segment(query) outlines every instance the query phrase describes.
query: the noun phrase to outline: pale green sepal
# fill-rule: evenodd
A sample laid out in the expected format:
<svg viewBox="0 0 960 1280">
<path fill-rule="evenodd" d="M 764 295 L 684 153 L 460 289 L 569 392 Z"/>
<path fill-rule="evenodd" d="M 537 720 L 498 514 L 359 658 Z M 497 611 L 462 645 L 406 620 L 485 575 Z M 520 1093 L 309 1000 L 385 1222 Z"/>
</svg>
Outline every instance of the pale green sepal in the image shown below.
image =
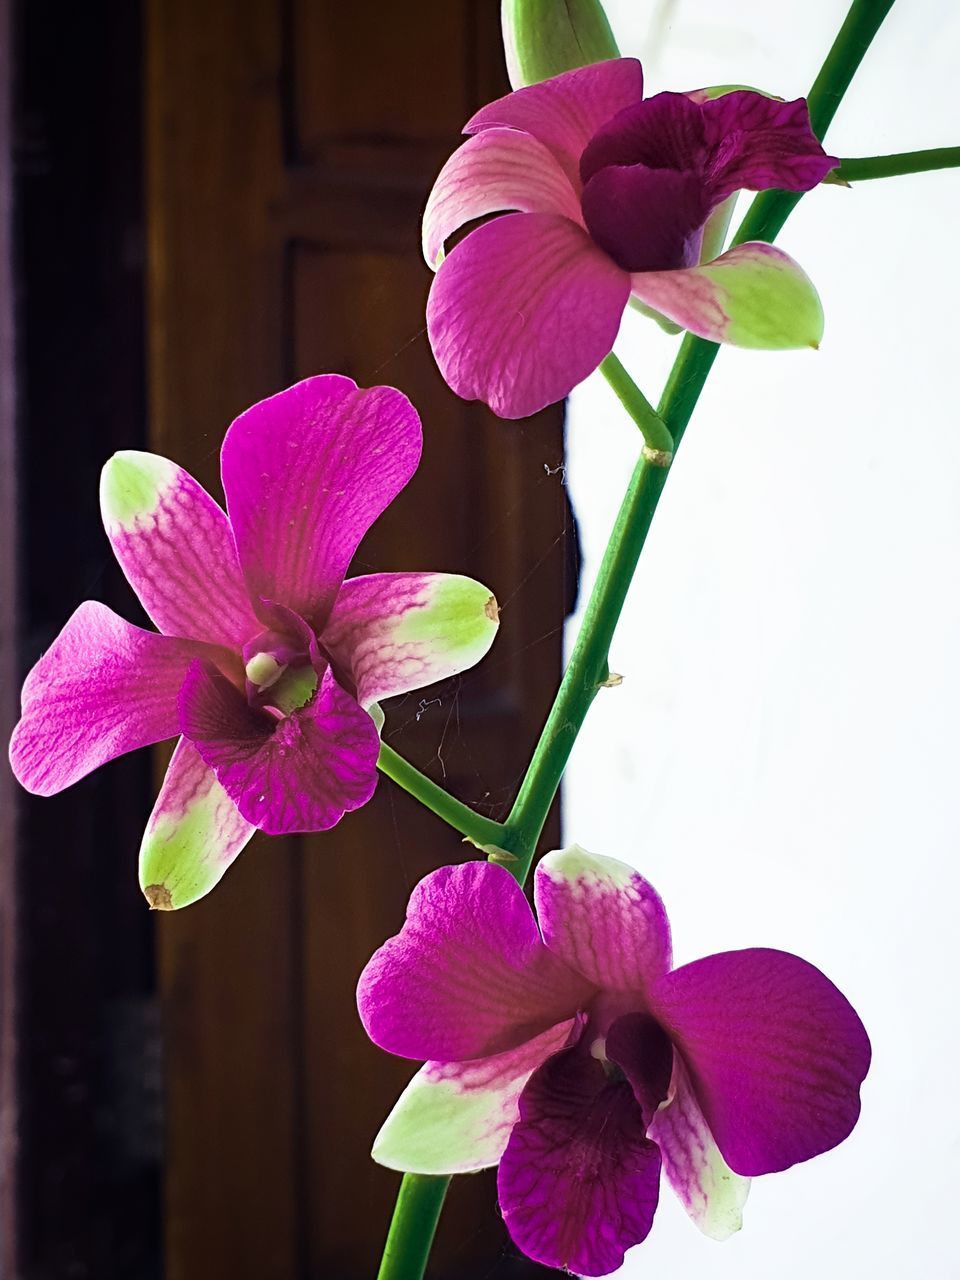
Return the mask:
<svg viewBox="0 0 960 1280">
<path fill-rule="evenodd" d="M 750 1189 L 750 1179 L 735 1173 L 726 1163 L 703 1115 L 682 1059 L 676 1054 L 669 1095 L 656 1112 L 648 1129 L 648 1135 L 660 1148 L 663 1172 L 692 1220 L 705 1235 L 716 1241 L 723 1241 L 742 1229 L 743 1211 Z"/>
<path fill-rule="evenodd" d="M 592 63 L 618 58 L 621 54 L 600 0 L 502 0 L 501 19 L 507 66 L 511 86 L 515 90 Z"/>
<path fill-rule="evenodd" d="M 102 469 L 100 485 L 101 510 L 104 522 L 108 528 L 131 529 L 139 519 L 150 516 L 160 503 L 164 495 L 177 481 L 179 469 L 174 463 L 159 455 L 132 450 L 118 452 L 111 457 Z"/>
<path fill-rule="evenodd" d="M 142 840 L 139 859 L 139 878 L 142 891 L 153 910 L 176 910 L 191 904 L 212 890 L 257 829 L 246 821 L 191 743 L 182 738 L 177 746 Z"/>
<path fill-rule="evenodd" d="M 785 101 L 781 96 L 748 85 L 740 84 L 727 84 L 729 85 L 710 86 L 688 92 L 686 96 L 695 102 L 700 103 L 719 98 L 733 92 L 745 91 L 754 93 L 767 98 L 778 101 Z"/>
<path fill-rule="evenodd" d="M 783 350 L 818 346 L 823 332 L 823 311 L 815 287 L 799 266 L 783 252 L 764 242 L 752 242 L 733 247 L 711 263 L 687 269 L 633 274 L 632 290 L 644 303 L 667 316 L 686 330 L 708 340 L 752 349 Z"/>
<path fill-rule="evenodd" d="M 495 597 L 487 587 L 472 578 L 459 575 L 436 574 L 431 576 L 430 585 L 419 606 L 407 609 L 397 617 L 390 635 L 390 642 L 400 654 L 406 650 L 427 655 L 434 668 L 432 679 L 441 678 L 449 672 L 466 670 L 481 660 L 489 650 L 499 626 L 499 608 Z"/>
<path fill-rule="evenodd" d="M 727 297 L 728 320 L 723 340 L 733 345 L 755 349 L 780 350 L 819 347 L 824 332 L 824 315 L 819 295 L 809 278 L 795 262 L 770 246 L 744 244 L 731 253 L 745 252 L 736 266 L 707 265 L 701 269 L 708 278 L 718 281 L 722 278 Z"/>
<path fill-rule="evenodd" d="M 497 1164 L 505 1148 L 513 1126 L 518 1120 L 518 1098 L 534 1069 L 567 1043 L 575 1021 L 570 1018 L 511 1051 L 464 1063 L 428 1063 L 418 1071 L 400 1097 L 373 1144 L 372 1155 L 377 1163 L 398 1171 L 434 1175 L 471 1172 Z"/>
<path fill-rule="evenodd" d="M 705 1203 L 700 1213 L 691 1215 L 702 1233 L 712 1240 L 722 1242 L 741 1230 L 743 1225 L 743 1210 L 749 1195 L 751 1180 L 735 1173 L 727 1164 L 718 1149 L 714 1146 L 707 1155 L 701 1175 Z"/>
</svg>

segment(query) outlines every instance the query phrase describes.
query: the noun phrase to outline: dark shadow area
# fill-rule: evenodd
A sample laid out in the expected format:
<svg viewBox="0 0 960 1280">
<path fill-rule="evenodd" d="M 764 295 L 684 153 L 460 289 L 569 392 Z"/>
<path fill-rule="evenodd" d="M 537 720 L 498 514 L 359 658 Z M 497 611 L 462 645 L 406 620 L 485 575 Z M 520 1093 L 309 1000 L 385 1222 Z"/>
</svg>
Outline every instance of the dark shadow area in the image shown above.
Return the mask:
<svg viewBox="0 0 960 1280">
<path fill-rule="evenodd" d="M 98 514 L 98 475 L 103 462 L 117 448 L 143 447 L 146 441 L 143 349 L 142 40 L 139 5 L 128 0 L 73 6 L 50 0 L 21 0 L 13 6 L 14 221 L 17 352 L 18 541 L 21 568 L 18 604 L 18 681 L 82 600 L 95 597 L 137 622 L 134 600 L 114 562 Z M 14 1182 L 17 1279 L 148 1280 L 161 1274 L 159 1215 L 160 1096 L 151 925 L 137 886 L 136 852 L 150 800 L 150 759 L 142 752 L 108 766 L 60 796 L 37 800 L 18 791 L 15 804 L 18 838 L 16 933 L 16 1076 L 18 1146 Z"/>
</svg>

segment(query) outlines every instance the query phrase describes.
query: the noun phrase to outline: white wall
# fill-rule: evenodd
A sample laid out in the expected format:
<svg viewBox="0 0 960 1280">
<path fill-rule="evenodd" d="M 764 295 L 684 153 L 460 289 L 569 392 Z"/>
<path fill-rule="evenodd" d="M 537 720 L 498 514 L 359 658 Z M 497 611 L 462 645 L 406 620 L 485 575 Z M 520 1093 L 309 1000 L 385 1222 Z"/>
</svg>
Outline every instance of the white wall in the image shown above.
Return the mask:
<svg viewBox="0 0 960 1280">
<path fill-rule="evenodd" d="M 700 1237 L 666 1187 L 651 1238 L 631 1254 L 620 1276 L 755 1280 L 960 1278 L 955 1212 L 960 1175 L 958 892 L 960 888 L 960 411 L 950 377 L 960 374 L 957 315 L 959 174 L 945 172 L 821 190 L 806 196 L 778 239 L 819 285 L 828 322 L 819 353 L 721 353 L 682 448 L 659 511 L 610 658 L 625 683 L 600 695 L 577 746 L 566 781 L 566 838 L 635 863 L 662 892 L 672 917 L 678 963 L 721 949 L 767 944 L 794 951 L 820 966 L 854 1001 L 871 1035 L 875 1055 L 859 1127 L 847 1144 L 809 1164 L 754 1182 L 742 1233 L 722 1246 Z M 791 97 L 805 92 L 847 8 L 843 0 L 608 0 L 622 49 L 645 60 L 648 92 L 741 81 Z M 828 135 L 828 148 L 841 157 L 960 143 L 960 7 L 955 0 L 899 0 Z M 567 481 L 581 524 L 587 591 L 638 449 L 637 434 L 597 375 L 572 397 Z M 616 350 L 654 401 L 677 345 L 648 322 L 629 316 Z"/>
</svg>

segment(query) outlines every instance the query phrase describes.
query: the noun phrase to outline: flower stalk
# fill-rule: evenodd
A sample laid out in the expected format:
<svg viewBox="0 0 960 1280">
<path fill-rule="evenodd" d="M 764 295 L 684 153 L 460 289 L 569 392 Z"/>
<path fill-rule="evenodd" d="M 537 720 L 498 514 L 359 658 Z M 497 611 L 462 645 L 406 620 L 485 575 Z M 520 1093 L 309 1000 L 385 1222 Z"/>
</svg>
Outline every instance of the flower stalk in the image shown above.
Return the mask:
<svg viewBox="0 0 960 1280">
<path fill-rule="evenodd" d="M 503 838 L 504 828 L 501 824 L 475 812 L 418 770 L 386 743 L 382 741 L 378 762 L 379 770 L 449 825 L 477 846 L 499 845 Z"/>
<path fill-rule="evenodd" d="M 606 656 L 670 468 L 641 455 L 618 514 L 579 633 L 556 698 L 515 801 L 496 843 L 517 857 L 508 868 L 521 885 L 525 880 L 571 751 L 593 699 L 609 674 Z M 634 397 L 620 375 L 622 367 L 615 357 L 608 357 L 603 372 L 645 436 L 658 421 L 669 435 L 673 451 L 679 446 L 719 349 L 717 345 L 689 334 L 684 339 L 656 412 L 641 395 Z M 378 1280 L 422 1280 L 449 1178 L 404 1175 Z M 895 0 L 854 0 L 811 90 L 808 101 L 813 131 L 822 138 L 873 39 Z M 803 194 L 771 189 L 755 197 L 732 243 L 739 244 L 752 240 L 772 241 Z"/>
<path fill-rule="evenodd" d="M 938 170 L 960 166 L 960 147 L 945 147 L 868 157 L 843 159 L 835 174 L 838 179 L 850 183 Z"/>
</svg>

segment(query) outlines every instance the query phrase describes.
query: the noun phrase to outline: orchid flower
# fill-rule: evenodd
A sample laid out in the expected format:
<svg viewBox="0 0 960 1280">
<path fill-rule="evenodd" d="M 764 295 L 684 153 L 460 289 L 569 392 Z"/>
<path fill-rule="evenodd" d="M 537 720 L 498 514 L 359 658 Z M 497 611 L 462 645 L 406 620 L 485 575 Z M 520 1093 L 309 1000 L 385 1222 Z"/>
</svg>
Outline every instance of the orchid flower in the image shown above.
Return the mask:
<svg viewBox="0 0 960 1280">
<path fill-rule="evenodd" d="M 392 387 L 359 388 L 348 377 L 327 375 L 310 378 L 250 408 L 233 423 L 222 444 L 221 465 L 228 515 L 180 466 L 151 453 L 121 452 L 105 465 L 100 486 L 104 525 L 121 567 L 159 633 L 138 629 L 95 601 L 83 602 L 26 679 L 10 753 L 15 774 L 28 791 L 51 796 L 122 753 L 180 735 L 140 850 L 141 885 L 152 907 L 183 907 L 212 889 L 257 828 L 271 834 L 325 830 L 370 799 L 376 786 L 381 700 L 447 677 L 475 664 L 489 648 L 499 623 L 496 603 L 488 588 L 466 577 L 434 573 L 389 573 L 343 579 L 364 533 L 413 476 L 421 456 L 421 426 L 411 402 Z"/>
<path fill-rule="evenodd" d="M 839 162 L 825 153 L 811 130 L 805 100 L 786 102 L 747 89 L 665 93 L 643 100 L 641 66 L 635 59 L 621 58 L 582 67 L 515 91 L 478 111 L 464 128 L 469 137 L 444 166 L 429 197 L 423 220 L 423 250 L 435 275 L 426 312 L 430 343 L 443 376 L 457 395 L 484 400 L 502 418 L 523 417 L 565 396 L 609 355 L 629 300 L 699 337 L 745 347 L 779 349 L 818 345 L 824 323 L 819 299 L 809 279 L 787 255 L 765 243 L 743 243 L 719 255 L 735 196 L 739 189 L 809 191 Z M 501 214 L 472 230 L 444 257 L 445 243 L 464 224 L 494 213 Z"/>
<path fill-rule="evenodd" d="M 357 1002 L 370 1038 L 391 1053 L 426 1061 L 398 1102 L 375 1142 L 373 1157 L 387 1167 L 426 1174 L 462 1173 L 499 1163 L 498 1187 L 501 1210 L 514 1243 L 536 1261 L 591 1276 L 611 1273 L 651 1229 L 662 1170 L 699 1228 L 720 1240 L 739 1228 L 749 1177 L 781 1170 L 829 1150 L 849 1135 L 859 1115 L 859 1087 L 869 1067 L 870 1045 L 858 1016 L 838 989 L 812 965 L 783 951 L 757 949 L 720 953 L 672 970 L 670 929 L 662 901 L 633 868 L 574 846 L 544 857 L 535 873 L 536 920 L 517 881 L 500 865 L 482 861 L 436 870 L 411 895 L 405 926 L 374 955 L 361 976 Z"/>
</svg>

